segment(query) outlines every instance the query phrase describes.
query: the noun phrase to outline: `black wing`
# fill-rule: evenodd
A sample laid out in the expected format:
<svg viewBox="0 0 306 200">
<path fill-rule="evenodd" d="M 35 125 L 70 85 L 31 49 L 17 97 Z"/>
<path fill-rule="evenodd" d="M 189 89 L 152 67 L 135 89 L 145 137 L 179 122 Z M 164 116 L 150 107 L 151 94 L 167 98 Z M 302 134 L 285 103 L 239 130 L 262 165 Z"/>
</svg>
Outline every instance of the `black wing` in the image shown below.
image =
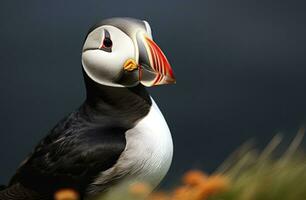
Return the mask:
<svg viewBox="0 0 306 200">
<path fill-rule="evenodd" d="M 11 186 L 0 191 L 0 199 L 3 200 L 50 200 L 46 198 L 31 190 L 24 187 L 20 184 L 15 184 Z"/>
<path fill-rule="evenodd" d="M 116 123 L 109 119 L 103 119 L 103 124 L 90 122 L 77 112 L 72 114 L 60 122 L 42 142 L 36 147 L 34 151 L 19 169 L 11 181 L 11 185 L 18 183 L 26 187 L 37 191 L 41 194 L 51 194 L 59 188 L 73 188 L 84 194 L 87 187 L 99 173 L 108 169 L 114 165 L 125 148 L 126 143 L 125 134 L 127 128 Z"/>
</svg>

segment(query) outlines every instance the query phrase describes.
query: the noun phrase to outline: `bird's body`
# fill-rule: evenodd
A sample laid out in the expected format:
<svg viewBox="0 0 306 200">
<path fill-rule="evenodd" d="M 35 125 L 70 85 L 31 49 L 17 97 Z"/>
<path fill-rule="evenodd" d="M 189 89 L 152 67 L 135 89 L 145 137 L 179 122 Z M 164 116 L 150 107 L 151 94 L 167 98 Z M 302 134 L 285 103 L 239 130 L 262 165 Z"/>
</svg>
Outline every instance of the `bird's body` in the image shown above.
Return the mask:
<svg viewBox="0 0 306 200">
<path fill-rule="evenodd" d="M 30 155 L 24 160 L 11 180 L 9 186 L 0 192 L 0 200 L 52 200 L 55 192 L 66 187 L 77 191 L 82 199 L 93 199 L 100 196 L 102 200 L 110 200 L 118 193 L 119 189 L 135 182 L 144 182 L 150 184 L 153 188 L 160 182 L 167 172 L 171 163 L 173 149 L 171 135 L 165 119 L 143 85 L 139 84 L 126 87 L 121 85 L 133 83 L 127 78 L 120 78 L 120 84 L 113 80 L 103 80 L 101 85 L 100 79 L 93 78 L 92 73 L 85 70 L 93 70 L 86 60 L 87 54 L 96 53 L 95 49 L 87 47 L 85 41 L 83 67 L 87 96 L 85 101 L 79 108 L 60 121 L 36 147 Z M 108 57 L 114 49 L 110 49 L 111 45 L 107 44 L 104 39 L 102 50 L 106 52 Z M 110 32 L 113 28 L 115 33 L 104 32 L 107 37 L 116 36 L 117 29 L 106 26 Z M 120 19 L 126 22 L 130 20 L 132 25 L 142 22 L 129 19 Z M 95 59 L 101 55 L 100 49 L 97 55 L 89 55 L 89 58 Z M 96 40 L 96 36 L 89 35 L 87 41 L 91 37 Z M 97 73 L 97 65 L 92 72 Z M 111 76 L 109 70 L 105 76 Z M 88 44 L 92 46 L 93 42 L 89 41 Z M 131 77 L 135 79 L 132 75 L 125 75 Z M 114 20 L 118 24 L 118 19 Z M 129 71 L 131 66 L 129 62 Z M 125 72 L 129 74 L 134 72 Z M 94 28 L 93 32 L 98 28 Z"/>
<path fill-rule="evenodd" d="M 110 187 L 105 195 L 109 199 L 117 199 L 121 196 L 120 192 L 124 191 L 128 185 L 139 182 L 149 184 L 152 189 L 157 186 L 166 174 L 171 164 L 173 151 L 173 147 L 171 135 L 166 122 L 159 109 L 152 98 L 152 105 L 149 112 L 145 117 L 138 121 L 134 127 L 126 132 L 126 146 L 125 150 L 121 155 L 116 164 L 108 170 L 102 173 L 100 177 L 95 180 L 94 184 L 99 184 L 104 182 L 113 174 L 117 175 L 118 171 L 124 175 L 120 181 L 120 183 Z M 89 189 L 89 192 L 95 191 L 95 187 Z"/>
</svg>

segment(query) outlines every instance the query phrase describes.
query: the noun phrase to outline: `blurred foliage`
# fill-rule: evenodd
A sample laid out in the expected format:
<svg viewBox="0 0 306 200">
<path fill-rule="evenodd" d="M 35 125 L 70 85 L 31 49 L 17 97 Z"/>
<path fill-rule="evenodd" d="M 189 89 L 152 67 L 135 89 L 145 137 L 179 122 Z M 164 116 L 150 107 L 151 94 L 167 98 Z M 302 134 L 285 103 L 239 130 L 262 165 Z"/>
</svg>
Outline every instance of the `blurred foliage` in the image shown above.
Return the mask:
<svg viewBox="0 0 306 200">
<path fill-rule="evenodd" d="M 230 156 L 214 173 L 209 176 L 202 172 L 197 170 L 193 170 L 188 172 L 183 176 L 181 185 L 176 187 L 171 191 L 161 192 L 163 191 L 157 191 L 151 194 L 147 199 L 152 200 L 306 200 L 306 161 L 305 154 L 300 151 L 299 147 L 303 137 L 304 130 L 300 130 L 298 134 L 284 153 L 277 156 L 275 151 L 281 142 L 282 138 L 277 134 L 262 152 L 259 152 L 249 144 L 245 144 Z M 131 199 L 140 199 L 147 195 L 150 187 L 145 184 L 140 183 L 133 186 L 130 191 Z"/>
</svg>

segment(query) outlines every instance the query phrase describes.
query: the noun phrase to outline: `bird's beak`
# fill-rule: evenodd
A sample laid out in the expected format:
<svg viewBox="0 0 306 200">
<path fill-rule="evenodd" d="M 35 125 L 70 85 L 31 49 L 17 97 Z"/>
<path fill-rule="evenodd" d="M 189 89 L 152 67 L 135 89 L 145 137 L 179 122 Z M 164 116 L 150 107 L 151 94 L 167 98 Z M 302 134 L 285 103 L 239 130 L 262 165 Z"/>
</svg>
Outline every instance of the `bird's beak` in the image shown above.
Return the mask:
<svg viewBox="0 0 306 200">
<path fill-rule="evenodd" d="M 144 85 L 148 87 L 156 85 L 169 84 L 176 82 L 172 69 L 167 59 L 162 51 L 156 43 L 152 40 L 143 32 L 137 32 L 136 39 L 139 52 L 138 53 L 138 61 L 139 81 Z M 130 61 L 128 65 L 130 66 L 134 65 Z"/>
</svg>

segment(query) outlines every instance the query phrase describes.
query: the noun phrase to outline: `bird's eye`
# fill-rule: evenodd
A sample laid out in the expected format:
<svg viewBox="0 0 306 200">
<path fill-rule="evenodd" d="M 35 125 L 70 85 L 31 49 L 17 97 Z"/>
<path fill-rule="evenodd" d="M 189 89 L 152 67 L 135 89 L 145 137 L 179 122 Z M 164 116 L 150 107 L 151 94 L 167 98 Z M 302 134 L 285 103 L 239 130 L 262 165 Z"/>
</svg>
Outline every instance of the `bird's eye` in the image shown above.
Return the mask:
<svg viewBox="0 0 306 200">
<path fill-rule="evenodd" d="M 111 48 L 113 44 L 110 38 L 105 38 L 103 41 L 103 47 L 110 48 Z"/>
<path fill-rule="evenodd" d="M 100 47 L 100 49 L 105 51 L 108 52 L 112 52 L 112 47 L 113 45 L 110 34 L 106 29 L 104 32 L 104 38 Z"/>
</svg>

